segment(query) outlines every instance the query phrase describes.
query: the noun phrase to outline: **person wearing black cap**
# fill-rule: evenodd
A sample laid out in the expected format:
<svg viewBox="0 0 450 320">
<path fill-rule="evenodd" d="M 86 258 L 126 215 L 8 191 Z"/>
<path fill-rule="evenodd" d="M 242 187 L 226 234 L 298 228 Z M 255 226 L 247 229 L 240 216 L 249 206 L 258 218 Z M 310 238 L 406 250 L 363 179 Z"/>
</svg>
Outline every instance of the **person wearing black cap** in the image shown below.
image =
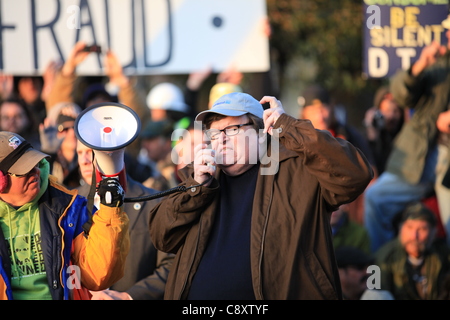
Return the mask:
<svg viewBox="0 0 450 320">
<path fill-rule="evenodd" d="M 337 263 L 339 270 L 339 274 L 344 300 L 393 300 L 394 298 L 390 292 L 386 290 L 380 290 L 373 288 L 373 284 L 368 284 L 371 273 L 368 269 L 368 267 L 374 264 L 374 260 L 370 255 L 358 248 L 353 246 L 342 246 L 335 249 Z"/>
<path fill-rule="evenodd" d="M 0 131 L 0 300 L 54 300 L 87 299 L 90 295 L 88 290 L 101 290 L 109 287 L 123 276 L 124 263 L 129 250 L 128 218 L 123 210 L 124 192 L 117 179 L 105 179 L 101 181 L 98 190 L 100 197 L 100 209 L 92 215 L 88 209 L 86 198 L 68 190 L 57 182 L 49 173 L 48 155 L 33 148 L 24 138 L 12 132 Z M 108 191 L 111 196 L 106 197 Z"/>
<path fill-rule="evenodd" d="M 259 101 L 247 93 L 233 92 L 220 97 L 210 109 L 200 112 L 195 120 L 203 123 L 206 143 L 197 144 L 194 149 L 194 161 L 177 171 L 186 191 L 170 195 L 157 204 L 151 213 L 150 228 L 153 243 L 160 251 L 177 253 L 166 283 L 165 299 L 255 300 L 321 299 L 338 300 L 342 297 L 331 232 L 330 213 L 340 205 L 351 201 L 361 194 L 374 175 L 366 157 L 348 141 L 333 137 L 327 132 L 314 129 L 310 121 L 297 119 L 286 114 L 280 101 L 267 95 Z M 264 110 L 263 103 L 268 103 L 270 107 Z"/>
<path fill-rule="evenodd" d="M 437 226 L 436 218 L 433 212 L 420 202 L 416 202 L 408 205 L 402 213 L 398 236 L 381 247 L 375 254 L 375 264 L 380 267 L 381 283 L 381 289 L 390 291 L 397 300 L 438 300 L 441 285 L 446 275 L 450 270 L 450 248 L 441 240 L 436 240 Z"/>
</svg>

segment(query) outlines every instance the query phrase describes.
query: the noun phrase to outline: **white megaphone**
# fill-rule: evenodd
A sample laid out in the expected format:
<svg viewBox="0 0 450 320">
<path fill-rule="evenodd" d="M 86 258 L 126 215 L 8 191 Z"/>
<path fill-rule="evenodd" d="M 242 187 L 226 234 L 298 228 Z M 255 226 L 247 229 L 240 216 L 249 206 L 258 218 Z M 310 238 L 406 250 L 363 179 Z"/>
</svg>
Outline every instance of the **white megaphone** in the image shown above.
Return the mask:
<svg viewBox="0 0 450 320">
<path fill-rule="evenodd" d="M 107 102 L 95 104 L 84 110 L 76 118 L 74 127 L 77 138 L 86 146 L 94 150 L 94 159 L 97 165 L 96 170 L 96 182 L 106 177 L 113 177 L 118 178 L 123 188 L 126 190 L 126 181 L 124 157 L 125 147 L 136 139 L 140 131 L 141 125 L 139 116 L 130 108 L 120 103 Z"/>
</svg>

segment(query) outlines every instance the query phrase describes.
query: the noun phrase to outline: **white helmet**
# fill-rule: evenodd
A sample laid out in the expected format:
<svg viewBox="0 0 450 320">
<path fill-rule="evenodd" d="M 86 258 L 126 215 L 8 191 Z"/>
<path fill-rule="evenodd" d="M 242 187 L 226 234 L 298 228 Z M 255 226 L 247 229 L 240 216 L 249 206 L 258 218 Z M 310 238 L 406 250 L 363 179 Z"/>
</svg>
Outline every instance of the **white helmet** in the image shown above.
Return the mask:
<svg viewBox="0 0 450 320">
<path fill-rule="evenodd" d="M 189 106 L 185 103 L 183 93 L 180 88 L 171 83 L 165 82 L 156 85 L 152 88 L 148 94 L 146 99 L 147 105 L 150 109 L 159 109 L 175 111 L 185 113 L 189 113 Z"/>
</svg>

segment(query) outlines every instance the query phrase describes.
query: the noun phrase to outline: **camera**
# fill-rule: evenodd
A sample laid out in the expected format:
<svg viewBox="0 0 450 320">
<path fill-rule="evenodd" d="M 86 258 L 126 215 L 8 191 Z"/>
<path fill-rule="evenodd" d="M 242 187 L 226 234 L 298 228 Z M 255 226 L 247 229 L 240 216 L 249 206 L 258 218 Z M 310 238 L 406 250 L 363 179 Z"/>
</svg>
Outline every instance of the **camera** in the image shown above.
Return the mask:
<svg viewBox="0 0 450 320">
<path fill-rule="evenodd" d="M 375 128 L 379 129 L 384 128 L 385 124 L 385 120 L 383 115 L 380 110 L 377 110 L 374 115 L 372 122 L 372 126 Z"/>
<path fill-rule="evenodd" d="M 101 53 L 101 46 L 97 45 L 93 44 L 95 45 L 87 46 L 83 49 L 83 51 L 88 52 L 92 52 Z"/>
</svg>

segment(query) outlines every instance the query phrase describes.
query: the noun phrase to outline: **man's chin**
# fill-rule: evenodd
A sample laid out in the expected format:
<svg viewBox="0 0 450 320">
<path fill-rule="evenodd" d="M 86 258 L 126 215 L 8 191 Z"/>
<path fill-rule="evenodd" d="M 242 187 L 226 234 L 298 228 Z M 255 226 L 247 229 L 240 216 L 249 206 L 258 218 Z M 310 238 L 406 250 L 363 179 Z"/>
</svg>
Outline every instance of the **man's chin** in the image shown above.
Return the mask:
<svg viewBox="0 0 450 320">
<path fill-rule="evenodd" d="M 92 180 L 92 172 L 87 172 L 89 173 L 83 173 L 82 176 L 85 181 L 90 183 Z"/>
</svg>

